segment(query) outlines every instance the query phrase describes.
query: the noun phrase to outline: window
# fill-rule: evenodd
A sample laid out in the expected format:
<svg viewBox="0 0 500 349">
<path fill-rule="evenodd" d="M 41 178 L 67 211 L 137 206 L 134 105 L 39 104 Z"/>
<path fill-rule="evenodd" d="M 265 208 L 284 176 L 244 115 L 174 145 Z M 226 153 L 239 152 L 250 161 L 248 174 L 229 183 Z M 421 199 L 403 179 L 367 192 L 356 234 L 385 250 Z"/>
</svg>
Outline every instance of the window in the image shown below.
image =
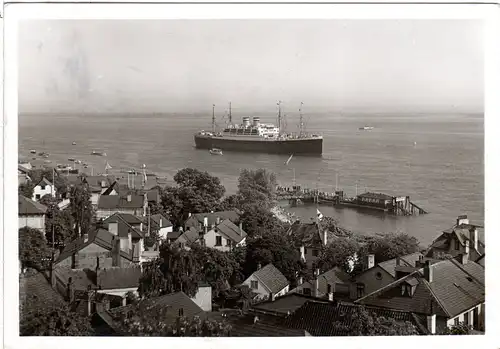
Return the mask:
<svg viewBox="0 0 500 349">
<path fill-rule="evenodd" d="M 218 246 L 222 246 L 222 237 L 220 236 L 216 236 L 216 244 L 214 245 Z"/>
<path fill-rule="evenodd" d="M 41 196 L 40 194 L 36 194 L 36 199 L 39 200 Z"/>
<path fill-rule="evenodd" d="M 312 251 L 312 255 L 315 257 L 319 256 L 318 255 L 318 250 L 317 249 L 313 249 Z"/>
<path fill-rule="evenodd" d="M 227 239 L 226 242 L 226 246 L 231 247 L 231 240 Z"/>
<path fill-rule="evenodd" d="M 332 293 L 332 288 L 331 284 L 328 284 L 327 287 L 327 292 L 328 294 Z"/>
<path fill-rule="evenodd" d="M 357 284 L 357 298 L 360 298 L 364 296 L 365 289 L 365 285 L 363 284 Z"/>
<path fill-rule="evenodd" d="M 459 317 L 456 317 L 454 320 L 454 325 L 457 326 L 459 325 Z"/>
<path fill-rule="evenodd" d="M 454 240 L 455 244 L 455 250 L 459 250 L 460 248 L 460 243 L 458 239 L 456 239 Z"/>
<path fill-rule="evenodd" d="M 376 275 L 375 274 L 377 280 L 381 280 L 382 278 L 382 273 L 381 272 L 377 272 Z"/>
<path fill-rule="evenodd" d="M 251 281 L 251 289 L 258 289 L 258 282 L 256 281 Z"/>
<path fill-rule="evenodd" d="M 41 190 L 45 190 L 46 187 L 43 183 L 41 186 Z"/>
<path fill-rule="evenodd" d="M 465 312 L 467 313 L 464 313 L 464 324 L 468 326 L 469 324 L 469 312 Z"/>
<path fill-rule="evenodd" d="M 309 288 L 304 288 L 303 290 L 303 294 L 306 295 L 310 296 L 311 294 L 311 289 Z"/>
</svg>

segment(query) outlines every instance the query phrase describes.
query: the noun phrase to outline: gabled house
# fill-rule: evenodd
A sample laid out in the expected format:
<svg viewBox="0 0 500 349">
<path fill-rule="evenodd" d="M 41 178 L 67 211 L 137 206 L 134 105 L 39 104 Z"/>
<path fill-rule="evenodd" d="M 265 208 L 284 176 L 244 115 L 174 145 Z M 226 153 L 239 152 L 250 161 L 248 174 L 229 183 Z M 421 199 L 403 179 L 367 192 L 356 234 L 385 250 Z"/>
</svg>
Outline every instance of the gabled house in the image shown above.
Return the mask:
<svg viewBox="0 0 500 349">
<path fill-rule="evenodd" d="M 109 231 L 114 236 L 120 238 L 120 247 L 125 251 L 129 250 L 134 252 L 134 262 L 137 262 L 137 258 L 141 261 L 141 257 L 144 252 L 144 235 L 142 232 L 142 221 L 136 217 L 128 214 L 116 213 L 103 221 L 103 227 Z"/>
<path fill-rule="evenodd" d="M 240 211 L 234 210 L 228 211 L 221 211 L 217 212 L 203 213 L 189 214 L 188 218 L 184 224 L 184 230 L 193 229 L 191 230 L 200 231 L 204 230 L 205 220 L 208 227 L 212 227 L 216 224 L 218 219 L 220 221 L 225 220 L 229 220 L 233 223 L 238 223 L 241 215 Z"/>
<path fill-rule="evenodd" d="M 166 240 L 169 233 L 173 232 L 173 225 L 167 218 L 160 214 L 154 214 L 156 215 L 151 215 L 148 220 L 148 217 L 144 217 L 144 221 L 148 222 L 149 221 L 151 225 L 151 228 L 158 230 L 159 235 L 161 239 Z"/>
<path fill-rule="evenodd" d="M 289 283 L 287 279 L 273 264 L 269 263 L 263 268 L 258 267 L 258 269 L 243 282 L 243 284 L 249 286 L 252 292 L 258 293 L 260 299 L 268 299 L 273 300 L 286 294 L 289 290 Z"/>
<path fill-rule="evenodd" d="M 351 285 L 350 275 L 348 274 L 339 267 L 335 267 L 321 274 L 319 273 L 319 269 L 316 270 L 314 279 L 306 282 L 302 283 L 302 278 L 299 279 L 298 286 L 290 291 L 290 293 L 297 293 L 320 298 L 325 298 L 331 300 L 341 298 L 349 298 Z"/>
<path fill-rule="evenodd" d="M 97 218 L 106 218 L 117 212 L 122 213 L 127 213 L 132 215 L 141 216 L 145 216 L 146 210 L 148 206 L 146 196 L 137 195 L 133 194 L 128 194 L 123 196 L 119 195 L 101 195 L 98 202 L 97 209 Z"/>
<path fill-rule="evenodd" d="M 460 262 L 453 259 L 440 261 L 434 264 L 429 261 L 421 268 L 355 301 L 355 303 L 395 310 L 409 311 L 424 319 L 428 329 L 431 334 L 441 333 L 448 327 L 462 322 L 484 332 L 485 289 L 484 278 L 484 268 L 476 263 L 467 259 L 467 255 L 463 254 Z"/>
<path fill-rule="evenodd" d="M 403 256 L 375 264 L 375 257 L 372 253 L 366 256 L 366 260 L 363 264 L 364 270 L 353 277 L 351 281 L 350 296 L 351 299 L 358 299 L 387 285 L 397 280 L 399 274 L 396 269 L 404 268 L 408 268 L 412 271 L 418 269 L 419 263 L 423 262 L 423 257 L 421 253 L 418 252 Z"/>
<path fill-rule="evenodd" d="M 128 247 L 129 241 L 128 237 L 120 237 L 116 236 L 104 229 L 98 229 L 90 234 L 73 241 L 64 248 L 54 263 L 55 267 L 68 267 L 72 269 L 81 269 L 86 268 L 95 269 L 97 265 L 97 258 L 99 258 L 100 268 L 125 267 L 133 263 L 133 252 Z"/>
<path fill-rule="evenodd" d="M 294 240 L 301 244 L 300 251 L 302 260 L 311 268 L 313 267 L 320 254 L 322 248 L 333 241 L 337 237 L 331 232 L 318 220 L 308 223 L 304 223 L 297 221 L 292 224 L 287 234 L 293 237 Z"/>
<path fill-rule="evenodd" d="M 81 179 L 83 183 L 87 183 L 90 187 L 99 188 L 100 192 L 100 194 L 102 194 L 107 191 L 110 186 L 115 182 L 115 178 L 113 176 L 103 175 L 90 176 L 88 175 L 82 175 Z"/>
<path fill-rule="evenodd" d="M 481 226 L 470 224 L 466 214 L 458 217 L 454 226 L 442 232 L 440 236 L 435 239 L 425 254 L 428 258 L 441 259 L 450 256 L 455 257 L 464 253 L 467 247 L 466 245 L 468 242 L 469 256 L 471 260 L 476 261 L 485 253 L 485 245 L 480 239 L 479 233 L 482 228 Z"/>
<path fill-rule="evenodd" d="M 18 216 L 19 228 L 28 227 L 38 229 L 45 233 L 45 218 L 47 210 L 47 207 L 33 200 L 19 194 L 18 199 Z"/>
<path fill-rule="evenodd" d="M 43 196 L 47 195 L 51 195 L 52 197 L 56 197 L 56 189 L 54 185 L 54 184 L 44 177 L 35 186 L 33 190 L 33 195 L 32 199 L 37 201 L 41 199 Z"/>
</svg>

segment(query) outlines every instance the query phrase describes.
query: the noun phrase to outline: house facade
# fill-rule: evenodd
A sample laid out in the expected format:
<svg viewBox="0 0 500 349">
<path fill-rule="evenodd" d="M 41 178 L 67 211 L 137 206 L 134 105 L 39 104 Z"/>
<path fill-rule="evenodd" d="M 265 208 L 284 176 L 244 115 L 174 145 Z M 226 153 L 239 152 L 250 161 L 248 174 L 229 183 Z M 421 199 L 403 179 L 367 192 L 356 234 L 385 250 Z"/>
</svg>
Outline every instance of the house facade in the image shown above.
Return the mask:
<svg viewBox="0 0 500 349">
<path fill-rule="evenodd" d="M 19 228 L 28 227 L 41 230 L 43 232 L 45 232 L 45 220 L 47 209 L 47 207 L 29 198 L 19 195 L 18 198 L 18 223 Z"/>
<path fill-rule="evenodd" d="M 257 299 L 266 299 L 273 300 L 278 297 L 282 296 L 289 292 L 289 283 L 285 276 L 273 265 L 271 263 L 262 268 L 259 267 L 252 275 L 243 282 L 243 284 L 248 286 L 251 291 L 258 294 Z"/>
<path fill-rule="evenodd" d="M 230 211 L 224 211 L 201 213 L 193 214 L 189 214 L 188 218 L 184 224 L 184 230 L 193 229 L 191 230 L 202 231 L 206 223 L 208 227 L 216 226 L 217 220 L 221 221 L 227 219 L 236 224 L 240 220 L 241 213 L 235 210 Z"/>
<path fill-rule="evenodd" d="M 48 180 L 44 177 L 34 188 L 33 191 L 33 195 L 32 199 L 38 201 L 44 196 L 47 195 L 51 195 L 52 197 L 56 197 L 56 189 L 54 185 Z"/>
<path fill-rule="evenodd" d="M 242 224 L 238 227 L 228 219 L 221 221 L 217 220 L 215 225 L 211 229 L 206 228 L 207 233 L 203 235 L 203 238 L 205 246 L 216 249 L 222 251 L 229 251 L 235 247 L 245 245 L 247 233 L 242 229 Z"/>
<path fill-rule="evenodd" d="M 315 270 L 315 275 L 313 279 L 303 283 L 301 278 L 299 279 L 298 286 L 290 291 L 290 293 L 296 293 L 319 298 L 333 299 L 342 298 L 349 298 L 351 286 L 350 276 L 339 267 L 335 267 L 321 274 L 319 269 Z"/>
<path fill-rule="evenodd" d="M 301 241 L 300 254 L 303 261 L 305 261 L 309 268 L 313 268 L 320 254 L 322 249 L 336 237 L 333 233 L 329 232 L 327 228 L 322 224 L 320 220 L 308 223 L 303 223 L 299 221 L 294 222 L 287 233 L 295 238 L 294 239 Z"/>
</svg>

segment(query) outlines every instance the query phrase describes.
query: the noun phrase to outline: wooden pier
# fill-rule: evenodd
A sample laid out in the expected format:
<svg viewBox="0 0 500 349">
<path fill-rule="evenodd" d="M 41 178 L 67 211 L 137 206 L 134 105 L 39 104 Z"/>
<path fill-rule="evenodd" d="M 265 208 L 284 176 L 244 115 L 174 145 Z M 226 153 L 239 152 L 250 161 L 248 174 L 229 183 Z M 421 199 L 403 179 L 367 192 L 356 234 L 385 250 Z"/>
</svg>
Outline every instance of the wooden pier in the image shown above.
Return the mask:
<svg viewBox="0 0 500 349">
<path fill-rule="evenodd" d="M 370 209 L 387 212 L 389 214 L 400 216 L 409 216 L 426 214 L 429 213 L 411 201 L 409 196 L 391 196 L 380 193 L 371 193 L 369 192 L 358 195 L 355 197 L 345 197 L 344 192 L 339 190 L 332 192 L 323 191 L 315 189 L 304 188 L 300 186 L 285 187 L 279 186 L 276 192 L 278 200 L 287 200 L 291 206 L 296 206 L 309 203 L 320 204 L 324 204 L 341 207 L 349 207 L 366 209 Z"/>
</svg>

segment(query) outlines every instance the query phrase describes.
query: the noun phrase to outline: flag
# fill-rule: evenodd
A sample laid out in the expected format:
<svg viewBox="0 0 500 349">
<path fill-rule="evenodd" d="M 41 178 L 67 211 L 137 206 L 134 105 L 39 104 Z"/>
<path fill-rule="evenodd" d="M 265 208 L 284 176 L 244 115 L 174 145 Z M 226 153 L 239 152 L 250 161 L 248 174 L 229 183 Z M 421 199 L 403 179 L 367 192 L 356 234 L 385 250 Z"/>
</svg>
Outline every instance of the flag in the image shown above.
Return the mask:
<svg viewBox="0 0 500 349">
<path fill-rule="evenodd" d="M 109 162 L 106 162 L 105 170 L 107 171 L 108 170 L 113 168 L 109 165 Z"/>
<path fill-rule="evenodd" d="M 143 169 L 144 183 L 148 182 L 147 181 L 146 169 L 146 165 L 144 163 L 143 165 Z"/>
<path fill-rule="evenodd" d="M 317 209 L 317 217 L 320 221 L 323 217 L 323 214 L 318 210 L 320 209 Z"/>
</svg>

